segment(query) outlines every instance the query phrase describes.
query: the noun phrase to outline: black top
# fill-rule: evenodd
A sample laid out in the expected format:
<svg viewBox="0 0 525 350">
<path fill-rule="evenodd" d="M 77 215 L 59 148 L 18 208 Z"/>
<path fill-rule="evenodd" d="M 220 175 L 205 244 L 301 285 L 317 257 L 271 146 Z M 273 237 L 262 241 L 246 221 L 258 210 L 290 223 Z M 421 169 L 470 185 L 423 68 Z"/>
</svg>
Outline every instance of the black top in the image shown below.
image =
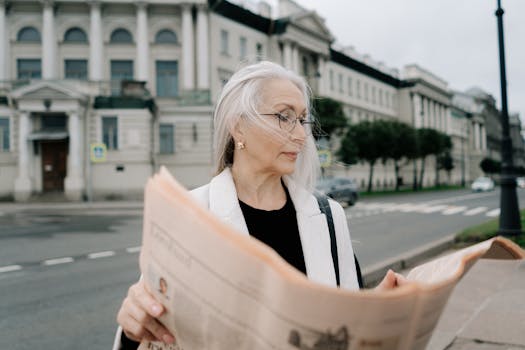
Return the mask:
<svg viewBox="0 0 525 350">
<path fill-rule="evenodd" d="M 272 248 L 290 264 L 306 275 L 306 270 L 304 258 L 297 222 L 296 212 L 292 201 L 286 188 L 285 187 L 286 197 L 287 197 L 285 205 L 280 209 L 268 211 L 254 208 L 239 200 L 240 205 L 249 233 L 252 237 L 256 238 Z"/>
</svg>

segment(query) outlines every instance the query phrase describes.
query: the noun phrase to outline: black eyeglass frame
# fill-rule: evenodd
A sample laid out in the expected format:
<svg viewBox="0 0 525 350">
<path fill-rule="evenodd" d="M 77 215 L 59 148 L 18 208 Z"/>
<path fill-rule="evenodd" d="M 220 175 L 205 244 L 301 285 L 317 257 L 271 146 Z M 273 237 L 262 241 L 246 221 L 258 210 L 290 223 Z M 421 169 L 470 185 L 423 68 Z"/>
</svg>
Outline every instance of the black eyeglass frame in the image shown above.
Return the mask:
<svg viewBox="0 0 525 350">
<path fill-rule="evenodd" d="M 276 112 L 274 113 L 259 113 L 259 115 L 264 116 L 272 116 L 277 118 L 278 120 L 280 129 L 288 132 L 292 132 L 297 124 L 297 121 L 299 121 L 299 124 L 304 127 L 306 126 L 310 126 L 310 132 L 311 134 L 311 129 L 315 122 L 307 117 L 306 118 L 302 118 L 296 117 L 293 122 L 293 124 L 289 130 L 283 127 L 281 123 L 287 123 L 291 121 L 289 117 L 285 115 L 281 112 Z M 308 135 L 308 129 L 304 128 L 305 131 Z"/>
</svg>

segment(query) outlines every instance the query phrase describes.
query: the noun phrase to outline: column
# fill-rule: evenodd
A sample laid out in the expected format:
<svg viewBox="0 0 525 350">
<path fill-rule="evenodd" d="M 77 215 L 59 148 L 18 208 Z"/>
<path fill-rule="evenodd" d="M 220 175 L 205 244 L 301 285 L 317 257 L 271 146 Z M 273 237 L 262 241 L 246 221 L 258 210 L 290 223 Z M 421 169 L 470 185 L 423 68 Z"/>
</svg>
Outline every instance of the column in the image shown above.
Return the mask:
<svg viewBox="0 0 525 350">
<path fill-rule="evenodd" d="M 284 61 L 283 63 L 284 67 L 288 69 L 292 69 L 292 50 L 290 42 L 286 41 L 283 44 L 283 55 Z"/>
<path fill-rule="evenodd" d="M 292 48 L 292 62 L 291 69 L 298 74 L 300 73 L 299 64 L 299 59 L 298 46 L 296 45 L 295 44 Z"/>
<path fill-rule="evenodd" d="M 191 4 L 182 4 L 182 46 L 183 62 L 182 60 L 183 68 L 183 90 L 195 90 L 194 75 L 194 44 L 193 21 L 191 11 Z"/>
<path fill-rule="evenodd" d="M 69 114 L 68 122 L 69 144 L 67 171 L 67 175 L 65 179 L 65 195 L 69 200 L 78 201 L 82 199 L 83 182 L 81 170 L 83 167 L 81 147 L 82 135 L 80 125 L 79 115 L 77 111 L 74 111 Z"/>
<path fill-rule="evenodd" d="M 43 79 L 57 79 L 57 41 L 55 33 L 54 12 L 54 3 L 50 0 L 45 0 L 43 3 L 43 19 L 42 52 L 42 75 Z"/>
<path fill-rule="evenodd" d="M 480 134 L 479 130 L 480 128 L 478 123 L 475 123 L 474 126 L 474 147 L 476 150 L 480 150 Z"/>
<path fill-rule="evenodd" d="M 104 51 L 102 31 L 101 10 L 101 6 L 99 1 L 92 1 L 90 4 L 90 35 L 89 39 L 90 47 L 89 72 L 89 79 L 93 81 L 102 81 L 104 76 L 103 69 L 103 63 Z"/>
<path fill-rule="evenodd" d="M 8 61 L 7 56 L 7 46 L 9 42 L 7 38 L 6 28 L 6 19 L 5 0 L 0 0 L 0 82 L 8 79 L 7 74 L 7 67 L 6 65 Z"/>
<path fill-rule="evenodd" d="M 480 131 L 481 145 L 481 149 L 482 151 L 486 150 L 486 130 L 484 126 L 480 124 Z"/>
<path fill-rule="evenodd" d="M 324 94 L 325 86 L 324 82 L 325 76 L 324 72 L 325 68 L 325 61 L 323 57 L 319 56 L 318 57 L 317 66 L 318 72 L 320 76 L 318 80 L 318 95 L 322 95 Z"/>
<path fill-rule="evenodd" d="M 147 4 L 143 2 L 139 2 L 136 4 L 137 32 L 136 58 L 137 66 L 137 80 L 142 81 L 148 81 L 149 73 L 149 54 L 148 31 Z"/>
<path fill-rule="evenodd" d="M 209 65 L 208 26 L 208 16 L 207 11 L 205 7 L 207 5 L 199 5 L 197 13 L 197 84 L 197 88 L 200 90 L 209 90 L 210 86 L 209 79 Z"/>
<path fill-rule="evenodd" d="M 415 93 L 412 97 L 413 108 L 414 118 L 414 127 L 417 128 L 422 128 L 421 98 L 419 94 Z"/>
<path fill-rule="evenodd" d="M 25 201 L 30 197 L 31 191 L 31 185 L 29 177 L 29 151 L 30 149 L 28 139 L 27 140 L 31 128 L 29 116 L 28 112 L 20 112 L 19 117 L 18 146 L 18 176 L 15 181 L 14 192 L 15 201 Z"/>
<path fill-rule="evenodd" d="M 449 135 L 451 134 L 450 125 L 451 125 L 450 120 L 451 116 L 450 114 L 450 110 L 446 105 L 444 108 L 444 113 L 445 125 L 444 129 L 445 133 Z"/>
</svg>

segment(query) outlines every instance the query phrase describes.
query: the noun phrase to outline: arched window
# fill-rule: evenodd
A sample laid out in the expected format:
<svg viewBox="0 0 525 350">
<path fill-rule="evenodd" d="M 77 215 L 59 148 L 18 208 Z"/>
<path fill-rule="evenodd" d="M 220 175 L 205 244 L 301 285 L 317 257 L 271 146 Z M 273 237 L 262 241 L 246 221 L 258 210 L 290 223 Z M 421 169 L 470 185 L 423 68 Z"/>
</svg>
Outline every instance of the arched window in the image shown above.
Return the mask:
<svg viewBox="0 0 525 350">
<path fill-rule="evenodd" d="M 118 28 L 111 33 L 110 42 L 113 43 L 132 43 L 133 41 L 131 33 L 127 30 L 122 28 Z"/>
<path fill-rule="evenodd" d="M 177 41 L 177 37 L 174 31 L 167 29 L 163 29 L 159 31 L 158 31 L 155 37 L 155 41 L 156 43 L 165 44 L 175 44 L 179 41 Z"/>
<path fill-rule="evenodd" d="M 77 27 L 74 27 L 67 30 L 64 35 L 64 42 L 81 43 L 86 43 L 87 41 L 87 36 L 85 32 L 81 29 Z"/>
<path fill-rule="evenodd" d="M 17 41 L 24 42 L 39 42 L 41 41 L 41 37 L 39 31 L 33 27 L 24 27 L 18 32 L 17 37 Z"/>
</svg>

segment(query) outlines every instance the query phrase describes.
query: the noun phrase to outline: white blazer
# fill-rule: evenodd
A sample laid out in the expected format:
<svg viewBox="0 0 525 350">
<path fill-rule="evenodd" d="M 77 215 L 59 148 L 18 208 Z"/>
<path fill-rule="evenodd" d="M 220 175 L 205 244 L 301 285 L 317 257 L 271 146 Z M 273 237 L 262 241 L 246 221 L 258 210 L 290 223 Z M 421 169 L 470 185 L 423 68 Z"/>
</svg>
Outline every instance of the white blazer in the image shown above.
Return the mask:
<svg viewBox="0 0 525 350">
<path fill-rule="evenodd" d="M 331 252 L 331 246 L 329 230 L 325 215 L 320 211 L 317 200 L 313 194 L 298 186 L 292 180 L 286 179 L 284 180 L 296 211 L 299 233 L 305 261 L 307 276 L 310 280 L 330 286 L 336 287 L 336 279 Z M 213 178 L 210 183 L 191 191 L 195 199 L 217 216 L 234 227 L 243 234 L 249 235 L 248 229 L 239 204 L 236 190 L 230 169 L 226 168 L 223 172 Z M 338 252 L 340 283 L 341 288 L 352 290 L 359 290 L 353 251 L 345 213 L 342 207 L 335 201 L 329 200 L 333 218 Z M 121 349 L 120 339 L 122 330 L 120 326 L 116 334 L 113 347 L 114 350 Z"/>
<path fill-rule="evenodd" d="M 307 276 L 312 281 L 331 286 L 336 286 L 336 279 L 331 252 L 330 236 L 326 217 L 320 210 L 316 197 L 287 178 L 283 181 L 287 187 L 296 211 L 298 227 L 305 261 Z M 239 204 L 236 190 L 230 169 L 226 169 L 212 179 L 210 183 L 191 191 L 195 198 L 216 215 L 248 236 L 248 229 Z M 341 287 L 346 289 L 355 290 L 359 289 L 352 245 L 348 228 L 346 216 L 342 207 L 335 201 L 329 200 L 333 218 L 337 244 Z"/>
</svg>

